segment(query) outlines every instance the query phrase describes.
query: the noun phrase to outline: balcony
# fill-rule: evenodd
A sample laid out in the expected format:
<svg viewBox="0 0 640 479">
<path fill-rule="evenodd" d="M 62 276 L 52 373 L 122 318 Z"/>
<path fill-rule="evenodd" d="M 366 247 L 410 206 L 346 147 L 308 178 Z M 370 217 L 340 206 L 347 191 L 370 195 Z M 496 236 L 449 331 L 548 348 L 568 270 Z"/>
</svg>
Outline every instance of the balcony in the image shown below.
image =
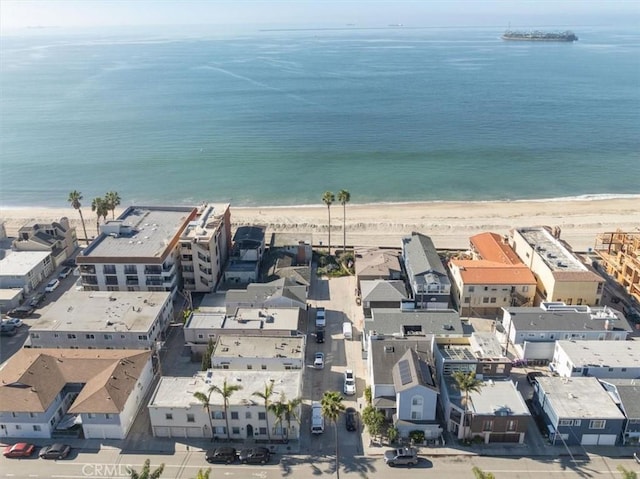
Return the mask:
<svg viewBox="0 0 640 479">
<path fill-rule="evenodd" d="M 161 275 L 162 273 L 162 267 L 160 266 L 145 266 L 145 267 L 144 271 L 145 275 Z"/>
</svg>

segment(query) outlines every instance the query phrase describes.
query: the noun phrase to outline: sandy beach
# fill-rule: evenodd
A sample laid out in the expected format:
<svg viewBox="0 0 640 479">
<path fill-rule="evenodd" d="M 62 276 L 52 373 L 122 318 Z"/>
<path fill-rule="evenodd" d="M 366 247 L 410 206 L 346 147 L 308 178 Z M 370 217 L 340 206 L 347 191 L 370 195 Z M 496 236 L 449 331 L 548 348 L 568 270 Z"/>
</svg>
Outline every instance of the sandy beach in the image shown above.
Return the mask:
<svg viewBox="0 0 640 479">
<path fill-rule="evenodd" d="M 640 198 L 613 199 L 494 202 L 437 202 L 346 205 L 346 242 L 352 246 L 400 246 L 401 238 L 414 230 L 431 236 L 437 248 L 466 248 L 472 235 L 487 231 L 504 234 L 515 227 L 548 225 L 561 227 L 561 237 L 577 251 L 584 251 L 593 247 L 598 233 L 620 229 L 626 231 L 640 231 Z M 321 204 L 315 206 L 287 207 L 231 207 L 232 226 L 258 224 L 267 226 L 267 232 L 284 232 L 310 235 L 313 244 L 327 244 L 328 220 L 327 207 Z M 29 221 L 51 221 L 66 215 L 82 237 L 82 230 L 78 212 L 71 208 L 12 208 L 2 210 L 0 221 L 4 223 L 7 236 L 14 236 L 21 225 Z M 343 244 L 343 206 L 335 203 L 331 208 L 331 242 L 335 247 Z M 95 217 L 88 206 L 83 209 L 88 236 L 92 237 L 96 230 Z"/>
</svg>

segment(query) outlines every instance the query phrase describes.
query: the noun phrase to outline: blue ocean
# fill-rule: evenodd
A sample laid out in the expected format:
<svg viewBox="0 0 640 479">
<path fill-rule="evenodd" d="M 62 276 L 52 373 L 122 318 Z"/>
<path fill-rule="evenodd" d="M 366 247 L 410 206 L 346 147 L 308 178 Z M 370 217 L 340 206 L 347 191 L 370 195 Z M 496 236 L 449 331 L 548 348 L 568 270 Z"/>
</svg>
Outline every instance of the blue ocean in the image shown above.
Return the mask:
<svg viewBox="0 0 640 479">
<path fill-rule="evenodd" d="M 591 27 L 573 28 L 580 40 L 574 43 L 507 42 L 500 39 L 501 28 L 428 29 L 256 30 L 239 34 L 215 31 L 102 31 L 71 34 L 47 30 L 24 36 L 5 36 L 0 43 L 0 205 L 5 206 L 66 206 L 69 190 L 81 190 L 86 202 L 109 191 L 117 191 L 125 204 L 192 204 L 207 201 L 228 201 L 237 206 L 320 204 L 323 191 L 349 189 L 354 203 L 466 200 L 478 201 L 640 195 L 640 31 Z"/>
</svg>

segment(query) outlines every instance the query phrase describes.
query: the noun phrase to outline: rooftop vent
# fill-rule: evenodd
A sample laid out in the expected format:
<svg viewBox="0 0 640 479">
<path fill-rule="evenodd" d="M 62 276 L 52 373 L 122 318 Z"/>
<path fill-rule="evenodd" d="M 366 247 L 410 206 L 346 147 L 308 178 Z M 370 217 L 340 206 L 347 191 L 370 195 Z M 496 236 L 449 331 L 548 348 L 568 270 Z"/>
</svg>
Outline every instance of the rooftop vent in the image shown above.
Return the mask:
<svg viewBox="0 0 640 479">
<path fill-rule="evenodd" d="M 394 346 L 388 345 L 387 344 L 384 348 L 384 352 L 386 353 L 390 353 L 394 352 Z"/>
</svg>

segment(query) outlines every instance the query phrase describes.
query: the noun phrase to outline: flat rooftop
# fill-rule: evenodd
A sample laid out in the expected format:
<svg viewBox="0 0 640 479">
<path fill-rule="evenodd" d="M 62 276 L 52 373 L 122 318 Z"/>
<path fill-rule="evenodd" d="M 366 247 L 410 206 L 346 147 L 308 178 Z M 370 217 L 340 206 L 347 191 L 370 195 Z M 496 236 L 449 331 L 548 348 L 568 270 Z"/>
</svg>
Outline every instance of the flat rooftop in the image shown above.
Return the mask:
<svg viewBox="0 0 640 479">
<path fill-rule="evenodd" d="M 51 303 L 48 308 L 42 310 L 42 315 L 32 324 L 31 332 L 47 330 L 101 332 L 121 331 L 126 332 L 147 332 L 160 313 L 170 296 L 169 292 L 135 292 L 77 291 L 73 290 L 65 293 L 56 301 Z"/>
<path fill-rule="evenodd" d="M 593 365 L 603 367 L 633 367 L 640 368 L 640 341 L 599 341 L 595 340 L 577 341 L 561 340 L 556 343 L 557 348 L 562 348 L 576 366 L 582 366 Z"/>
<path fill-rule="evenodd" d="M 226 314 L 222 311 L 194 311 L 184 328 L 207 329 L 233 329 L 256 330 L 287 330 L 294 331 L 299 329 L 300 308 L 247 308 L 239 307 L 234 314 Z"/>
<path fill-rule="evenodd" d="M 181 233 L 181 240 L 208 240 L 215 234 L 224 222 L 224 217 L 230 205 L 227 203 L 223 204 L 206 204 L 199 208 L 197 215 L 194 220 L 190 221 L 185 229 Z"/>
<path fill-rule="evenodd" d="M 161 259 L 170 244 L 183 230 L 187 225 L 189 220 L 195 216 L 197 210 L 193 207 L 161 207 L 133 206 L 128 208 L 115 220 L 106 222 L 101 229 L 101 234 L 76 258 L 79 264 L 92 262 L 82 259 L 89 258 L 116 258 L 120 257 L 133 258 L 156 258 Z"/>
<path fill-rule="evenodd" d="M 491 415 L 502 412 L 506 415 L 525 415 L 529 416 L 530 412 L 524 400 L 511 380 L 496 380 L 490 379 L 482 382 L 482 386 L 479 392 L 469 392 L 470 403 L 468 406 L 469 410 L 476 414 L 484 414 Z M 448 375 L 445 379 L 445 383 L 450 400 L 459 408 L 463 408 L 463 395 L 456 386 L 455 380 Z"/>
<path fill-rule="evenodd" d="M 257 358 L 284 357 L 295 359 L 302 359 L 304 355 L 304 338 L 299 336 L 295 337 L 241 336 L 237 335 L 222 335 L 218 337 L 212 356 L 218 358 L 236 358 L 241 356 L 245 358 Z"/>
<path fill-rule="evenodd" d="M 36 251 L 15 251 L 5 250 L 6 255 L 0 262 L 0 276 L 24 276 L 34 268 L 34 266 L 40 263 L 51 254 L 50 252 Z"/>
<path fill-rule="evenodd" d="M 558 418 L 588 418 L 598 419 L 602 418 L 619 419 L 624 419 L 624 415 L 618 408 L 608 393 L 595 377 L 573 377 L 569 378 L 553 377 L 539 377 L 535 379 L 546 394 L 546 399 L 552 406 Z"/>
<path fill-rule="evenodd" d="M 372 308 L 372 318 L 365 318 L 364 329 L 369 333 L 375 332 L 379 335 L 416 336 L 433 334 L 439 336 L 463 336 L 463 330 L 462 323 L 458 312 L 454 310 L 428 310 L 402 311 L 396 308 Z"/>
<path fill-rule="evenodd" d="M 503 347 L 495 335 L 495 334 L 487 332 L 474 332 L 469 339 L 471 348 L 478 359 L 485 359 L 489 358 L 494 359 L 507 359 L 504 355 Z"/>
<path fill-rule="evenodd" d="M 545 309 L 541 307 L 515 307 L 503 308 L 511 317 L 512 322 L 518 332 L 535 331 L 565 331 L 569 332 L 581 330 L 605 330 L 606 321 L 609 321 L 609 326 L 616 331 L 632 331 L 622 313 L 607 307 L 567 306 L 568 307 Z"/>
<path fill-rule="evenodd" d="M 539 227 L 537 228 L 521 228 L 517 230 L 525 240 L 539 255 L 553 272 L 589 272 L 588 268 L 579 260 L 575 254 L 567 249 L 558 239 L 554 238 L 546 228 Z"/>
<path fill-rule="evenodd" d="M 243 388 L 233 393 L 229 400 L 231 406 L 250 405 L 263 406 L 262 400 L 252 395 L 255 391 L 263 391 L 266 383 L 273 380 L 274 384 L 274 398 L 279 398 L 282 392 L 287 398 L 292 399 L 300 396 L 301 390 L 302 370 L 294 371 L 263 371 L 249 370 L 237 371 L 217 369 L 212 369 L 198 373 L 192 377 L 176 377 L 162 376 L 148 407 L 202 408 L 202 403 L 195 399 L 194 392 L 200 392 L 207 393 L 210 387 L 216 385 L 222 390 L 225 378 L 228 384 L 239 385 Z M 220 407 L 224 407 L 221 395 L 213 393 L 211 397 L 211 404 Z"/>
</svg>

